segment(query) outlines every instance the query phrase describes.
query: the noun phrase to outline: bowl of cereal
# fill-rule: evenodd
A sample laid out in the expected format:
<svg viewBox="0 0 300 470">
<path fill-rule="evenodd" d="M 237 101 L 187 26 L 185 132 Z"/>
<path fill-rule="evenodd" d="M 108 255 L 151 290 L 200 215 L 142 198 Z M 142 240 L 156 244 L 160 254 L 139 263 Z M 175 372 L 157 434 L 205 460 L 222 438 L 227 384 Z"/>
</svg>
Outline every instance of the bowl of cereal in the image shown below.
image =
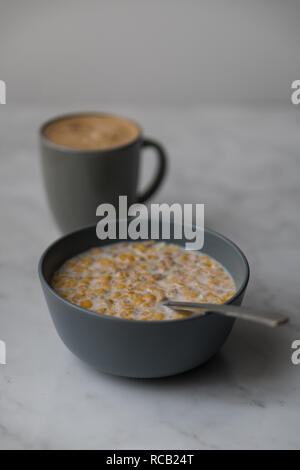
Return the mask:
<svg viewBox="0 0 300 470">
<path fill-rule="evenodd" d="M 185 239 L 155 240 L 101 240 L 97 238 L 95 225 L 71 233 L 57 240 L 42 255 L 39 265 L 39 274 L 43 290 L 54 325 L 63 342 L 76 356 L 101 371 L 120 376 L 140 378 L 150 378 L 174 375 L 196 367 L 206 362 L 222 347 L 234 324 L 234 319 L 211 312 L 206 315 L 189 316 L 163 305 L 164 298 L 217 304 L 226 303 L 241 304 L 249 278 L 249 267 L 245 256 L 237 246 L 225 237 L 213 231 L 205 229 L 202 251 L 185 251 Z"/>
</svg>

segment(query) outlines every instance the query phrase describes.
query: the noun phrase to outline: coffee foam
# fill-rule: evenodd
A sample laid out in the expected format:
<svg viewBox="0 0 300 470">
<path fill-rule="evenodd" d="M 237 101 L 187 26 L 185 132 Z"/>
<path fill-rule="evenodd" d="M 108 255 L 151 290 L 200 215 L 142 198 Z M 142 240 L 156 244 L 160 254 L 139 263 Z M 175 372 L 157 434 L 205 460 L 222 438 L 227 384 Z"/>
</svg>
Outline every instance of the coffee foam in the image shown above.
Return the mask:
<svg viewBox="0 0 300 470">
<path fill-rule="evenodd" d="M 50 123 L 44 129 L 43 134 L 48 140 L 58 145 L 69 148 L 80 150 L 99 150 L 108 149 L 121 146 L 129 143 L 137 138 L 139 133 L 138 127 L 133 123 L 125 119 L 116 116 L 96 114 L 83 114 L 81 115 L 75 115 L 59 119 Z"/>
</svg>

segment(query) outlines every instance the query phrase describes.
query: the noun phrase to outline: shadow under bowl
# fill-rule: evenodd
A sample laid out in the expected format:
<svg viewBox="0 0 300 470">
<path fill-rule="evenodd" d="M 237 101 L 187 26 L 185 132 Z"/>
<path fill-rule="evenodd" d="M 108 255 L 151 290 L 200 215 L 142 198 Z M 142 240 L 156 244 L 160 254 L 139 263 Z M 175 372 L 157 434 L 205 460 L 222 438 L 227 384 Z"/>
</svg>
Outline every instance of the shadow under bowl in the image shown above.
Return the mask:
<svg viewBox="0 0 300 470">
<path fill-rule="evenodd" d="M 55 241 L 42 255 L 39 265 L 39 276 L 48 307 L 56 329 L 63 342 L 74 354 L 87 363 L 103 372 L 120 376 L 139 378 L 149 378 L 169 376 L 181 373 L 203 364 L 219 351 L 230 333 L 235 320 L 212 312 L 207 315 L 174 320 L 144 322 L 137 320 L 129 320 L 98 314 L 80 307 L 59 296 L 50 285 L 53 274 L 66 260 L 90 248 L 118 242 L 119 240 L 99 240 L 96 235 L 96 226 L 92 225 L 71 233 Z M 205 228 L 204 235 L 204 245 L 201 251 L 209 255 L 222 264 L 232 277 L 236 286 L 236 293 L 228 303 L 241 304 L 249 279 L 249 267 L 246 257 L 236 245 L 223 236 Z M 171 239 L 166 242 L 182 245 L 188 240 Z"/>
</svg>

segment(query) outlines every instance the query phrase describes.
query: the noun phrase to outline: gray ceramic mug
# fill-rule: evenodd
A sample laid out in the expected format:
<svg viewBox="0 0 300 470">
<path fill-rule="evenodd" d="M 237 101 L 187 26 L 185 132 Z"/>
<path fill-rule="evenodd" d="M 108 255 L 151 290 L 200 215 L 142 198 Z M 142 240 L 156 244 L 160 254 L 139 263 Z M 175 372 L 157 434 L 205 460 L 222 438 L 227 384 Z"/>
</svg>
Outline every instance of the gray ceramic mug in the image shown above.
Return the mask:
<svg viewBox="0 0 300 470">
<path fill-rule="evenodd" d="M 42 172 L 50 208 L 58 226 L 64 234 L 77 228 L 97 222 L 96 209 L 100 203 L 110 203 L 117 207 L 119 195 L 127 195 L 128 205 L 138 202 L 145 202 L 159 187 L 166 173 L 167 160 L 166 153 L 162 146 L 154 140 L 143 137 L 140 127 L 135 122 L 139 132 L 137 138 L 129 143 L 121 146 L 103 150 L 78 150 L 58 145 L 48 140 L 44 134 L 44 130 L 50 123 L 63 118 L 88 113 L 75 113 L 70 115 L 60 116 L 45 123 L 40 129 L 40 142 L 42 161 Z M 137 190 L 141 151 L 147 147 L 155 148 L 158 159 L 158 166 L 153 180 L 143 194 L 138 194 Z"/>
</svg>

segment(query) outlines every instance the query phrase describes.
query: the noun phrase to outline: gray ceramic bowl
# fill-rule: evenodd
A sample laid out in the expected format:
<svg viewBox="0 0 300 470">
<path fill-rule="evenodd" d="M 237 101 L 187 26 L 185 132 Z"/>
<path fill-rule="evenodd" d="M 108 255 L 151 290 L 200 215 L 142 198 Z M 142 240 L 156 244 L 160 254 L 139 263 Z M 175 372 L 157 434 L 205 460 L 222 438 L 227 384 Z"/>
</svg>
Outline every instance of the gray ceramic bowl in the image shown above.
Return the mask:
<svg viewBox="0 0 300 470">
<path fill-rule="evenodd" d="M 75 305 L 59 296 L 50 286 L 50 281 L 53 274 L 66 260 L 94 246 L 102 246 L 112 241 L 101 241 L 97 238 L 95 226 L 90 226 L 60 238 L 47 249 L 42 256 L 39 265 L 39 275 L 46 300 L 56 329 L 63 342 L 73 353 L 87 363 L 104 372 L 121 376 L 140 378 L 150 378 L 168 376 L 184 372 L 206 362 L 221 348 L 228 336 L 234 323 L 234 319 L 224 317 L 212 312 L 207 315 L 169 321 L 156 321 L 146 322 L 116 318 L 98 314 Z M 240 249 L 229 240 L 217 233 L 206 229 L 203 251 L 219 261 L 233 277 L 237 290 L 230 303 L 241 304 L 249 278 L 248 262 Z M 185 241 L 171 240 L 169 242 L 183 245 Z"/>
</svg>

